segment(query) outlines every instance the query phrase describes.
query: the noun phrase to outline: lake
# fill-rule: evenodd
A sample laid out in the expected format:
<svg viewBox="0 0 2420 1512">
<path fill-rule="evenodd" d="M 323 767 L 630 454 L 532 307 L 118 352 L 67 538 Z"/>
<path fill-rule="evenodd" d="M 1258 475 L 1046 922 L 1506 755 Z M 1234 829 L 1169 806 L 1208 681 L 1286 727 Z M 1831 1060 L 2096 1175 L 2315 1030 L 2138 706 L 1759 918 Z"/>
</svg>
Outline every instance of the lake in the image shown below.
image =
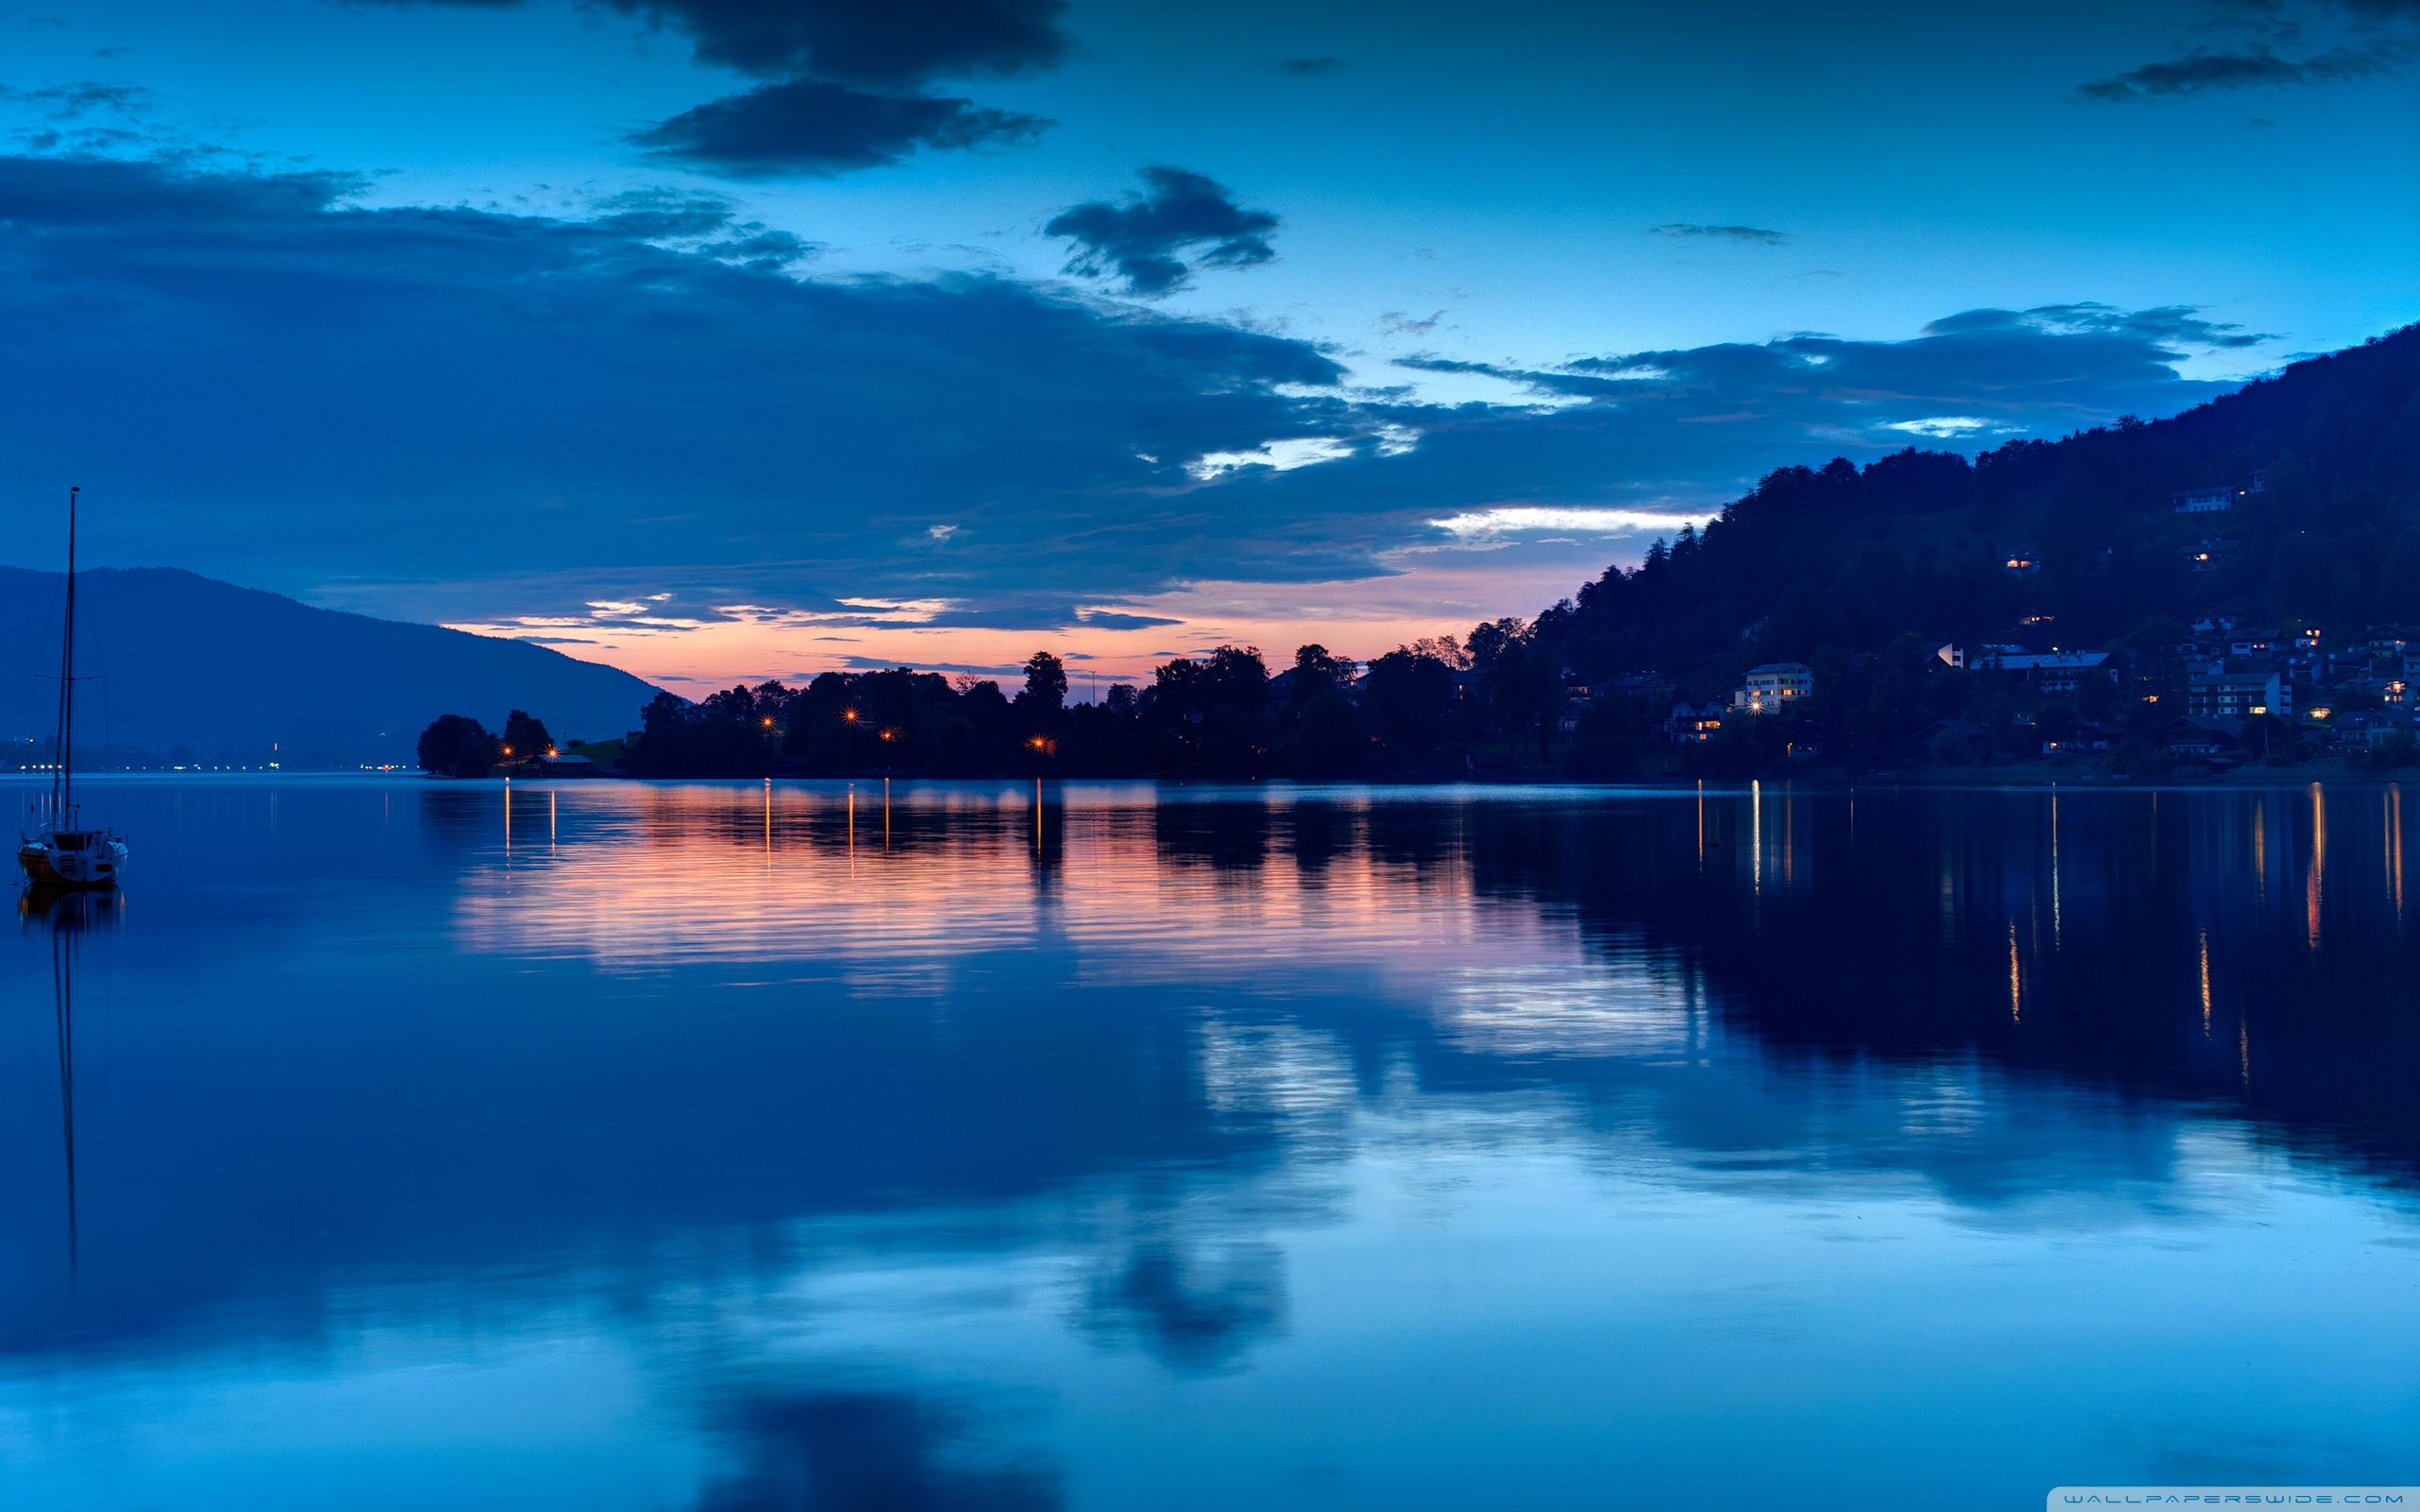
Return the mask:
<svg viewBox="0 0 2420 1512">
<path fill-rule="evenodd" d="M 33 1508 L 1273 1508 L 2037 1506 L 2058 1483 L 2420 1481 L 2420 885 L 2405 868 L 2420 798 L 2394 787 L 1998 790 L 1200 789 L 1072 783 L 487 784 L 225 779 L 94 782 L 87 796 L 134 850 L 124 897 L 20 912 L 0 1020 L 0 1505 Z"/>
</svg>

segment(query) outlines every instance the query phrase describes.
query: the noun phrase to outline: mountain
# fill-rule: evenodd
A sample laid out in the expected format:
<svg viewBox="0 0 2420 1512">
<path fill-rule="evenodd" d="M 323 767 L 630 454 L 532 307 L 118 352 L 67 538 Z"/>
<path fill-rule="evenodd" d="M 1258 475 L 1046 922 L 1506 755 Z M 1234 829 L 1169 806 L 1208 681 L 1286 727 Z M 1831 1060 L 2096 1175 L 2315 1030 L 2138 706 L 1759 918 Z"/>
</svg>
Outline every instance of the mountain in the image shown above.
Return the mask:
<svg viewBox="0 0 2420 1512">
<path fill-rule="evenodd" d="M 101 678 L 78 695 L 78 748 L 159 752 L 182 745 L 205 757 L 266 762 L 274 742 L 288 766 L 411 759 L 419 730 L 440 713 L 463 713 L 499 730 L 509 708 L 527 708 L 562 739 L 613 737 L 633 728 L 654 687 L 616 668 L 578 661 L 542 645 L 325 610 L 172 569 L 95 569 L 78 575 L 78 670 Z M 0 737 L 46 739 L 52 730 L 58 661 L 63 575 L 0 566 Z"/>
<path fill-rule="evenodd" d="M 1845 460 L 1776 471 L 1705 528 L 1653 550 L 1637 569 L 1612 568 L 1540 623 L 1566 664 L 1589 678 L 1656 667 L 1700 694 L 1724 691 L 1750 662 L 1880 651 L 1901 638 L 2072 647 L 2112 644 L 2137 631 L 2228 610 L 2271 627 L 2312 624 L 2342 637 L 2377 624 L 2420 624 L 2420 325 L 2289 368 L 2172 418 L 2147 423 L 2130 417 L 2053 441 L 2015 440 L 1975 457 L 1909 450 L 1858 468 Z M 2177 513 L 2176 494 L 2223 490 L 2225 508 Z"/>
</svg>

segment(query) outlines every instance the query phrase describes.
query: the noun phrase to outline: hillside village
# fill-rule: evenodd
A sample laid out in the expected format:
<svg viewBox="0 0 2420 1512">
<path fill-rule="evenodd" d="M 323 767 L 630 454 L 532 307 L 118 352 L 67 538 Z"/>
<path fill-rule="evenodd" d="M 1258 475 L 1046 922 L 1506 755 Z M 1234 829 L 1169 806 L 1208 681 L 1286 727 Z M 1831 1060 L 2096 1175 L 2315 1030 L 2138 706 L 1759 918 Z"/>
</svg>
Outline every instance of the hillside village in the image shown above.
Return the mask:
<svg viewBox="0 0 2420 1512">
<path fill-rule="evenodd" d="M 2317 623 L 2263 624 L 2238 607 L 2222 607 L 2120 646 L 2048 646 L 2056 616 L 2033 610 L 2018 614 L 2010 639 L 1932 644 L 1927 670 L 1939 683 L 1960 683 L 1958 702 L 2002 705 L 2000 718 L 1935 717 L 1907 730 L 1905 756 L 1910 764 L 1955 765 L 2035 759 L 2097 762 L 2117 751 L 2123 766 L 2225 770 L 2244 764 L 2347 757 L 2368 766 L 2420 763 L 2420 704 L 2409 692 L 2420 676 L 2420 626 L 2380 623 L 2338 632 Z M 1641 706 L 1663 707 L 1660 735 L 1684 751 L 1709 751 L 1726 739 L 1746 746 L 1744 722 L 1786 715 L 1775 736 L 1785 760 L 1815 764 L 1826 757 L 1816 720 L 1796 718 L 1823 708 L 1815 668 L 1800 661 L 1753 665 L 1726 697 L 1673 700 L 1673 681 L 1654 672 L 1619 673 L 1592 684 L 1573 679 L 1557 730 L 1571 737 L 1634 720 Z M 2239 485 L 2189 488 L 2171 493 L 2168 514 L 2222 517 L 2268 491 L 2264 468 Z M 2239 543 L 2204 537 L 2181 553 L 2187 573 L 2208 572 Z M 2002 573 L 2020 584 L 2042 572 L 2042 554 L 2020 547 L 2002 558 Z"/>
</svg>

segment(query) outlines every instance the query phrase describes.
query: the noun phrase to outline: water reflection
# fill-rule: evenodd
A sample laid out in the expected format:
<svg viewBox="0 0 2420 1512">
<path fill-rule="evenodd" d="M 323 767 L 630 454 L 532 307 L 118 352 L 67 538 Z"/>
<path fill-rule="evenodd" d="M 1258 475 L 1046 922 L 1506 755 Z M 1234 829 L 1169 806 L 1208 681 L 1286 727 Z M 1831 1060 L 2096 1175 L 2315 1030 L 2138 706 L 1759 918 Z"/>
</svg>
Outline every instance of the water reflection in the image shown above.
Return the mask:
<svg viewBox="0 0 2420 1512">
<path fill-rule="evenodd" d="M 898 783 L 134 786 L 158 850 L 128 923 L 95 943 L 107 1074 L 82 1086 L 87 1153 L 110 1177 L 85 1203 L 81 1286 L 31 1265 L 0 1276 L 0 1487 L 131 1506 L 178 1473 L 216 1475 L 268 1505 L 257 1466 L 308 1464 L 308 1433 L 264 1404 L 287 1399 L 409 1461 L 416 1501 L 512 1505 L 498 1462 L 595 1477 L 593 1505 L 1458 1504 L 1578 1498 L 1608 1436 L 1652 1486 L 1682 1496 L 1689 1469 L 1805 1437 L 1829 1486 L 1890 1462 L 1914 1490 L 2135 1477 L 2300 1410 L 2233 1396 L 2174 1419 L 2218 1361 L 2193 1297 L 2238 1297 L 2226 1350 L 2323 1402 L 2325 1369 L 2369 1368 L 2377 1390 L 2270 1456 L 2275 1468 L 2348 1475 L 2408 1436 L 2419 1158 L 2396 788 L 2309 792 L 1398 792 Z M 19 968 L 56 968 L 55 1061 L 70 1092 L 76 933 L 29 914 Z M 492 1441 L 455 1420 L 483 1381 L 539 1395 L 561 1418 Z M 0 1170 L 0 1238 L 28 1257 L 57 1204 L 24 1160 Z M 142 1419 L 231 1446 L 205 1467 L 129 1428 L 112 1463 L 74 1446 L 136 1399 Z M 2066 1347 L 2109 1365 L 2073 1407 L 2017 1418 L 1951 1412 L 1962 1391 L 2075 1398 Z M 2277 1267 L 2325 1263 L 2328 1296 L 2271 1307 Z M 1727 1410 L 1742 1379 L 1778 1382 L 1755 1416 Z M 258 869 L 232 885 L 221 863 L 239 841 Z M 26 1150 L 38 1133 L 18 1108 L 0 1131 Z"/>
<path fill-rule="evenodd" d="M 21 892 L 18 902 L 21 919 L 27 928 L 46 934 L 49 948 L 53 1040 L 55 1048 L 64 1214 L 66 1265 L 71 1288 L 81 1271 L 76 1154 L 75 1000 L 76 978 L 81 936 L 89 929 L 114 924 L 123 899 L 115 892 L 99 893 L 35 888 Z"/>
<path fill-rule="evenodd" d="M 1953 1053 L 2190 1103 L 2222 1097 L 2295 1136 L 2353 1143 L 2408 1171 L 2420 1157 L 2420 1129 L 2391 1087 L 2413 1067 L 2396 1024 L 2408 968 L 2399 906 L 2400 791 L 2380 789 L 2296 799 L 2278 859 L 2303 877 L 2290 922 L 2270 912 L 2268 795 L 2096 793 L 1812 796 L 1768 790 L 1646 798 L 1416 802 L 1349 793 L 1184 796 L 1150 803 L 1128 788 L 1068 787 L 1045 803 L 1027 789 L 958 786 L 883 795 L 880 852 L 858 854 L 856 789 L 767 788 L 742 810 L 724 789 L 660 788 L 555 821 L 571 838 L 536 876 L 521 866 L 469 868 L 456 902 L 458 941 L 475 953 L 578 961 L 641 975 L 705 963 L 781 964 L 885 990 L 931 992 L 992 953 L 1046 951 L 1077 979 L 1109 962 L 1123 982 L 1236 982 L 1247 972 L 1360 970 L 1395 977 L 1430 1035 L 1453 1022 L 1466 1040 L 1474 996 L 1496 998 L 1500 1057 L 1526 1060 L 1561 1035 L 1575 1055 L 1614 1026 L 1573 1027 L 1593 1013 L 1636 1020 L 1683 976 L 1709 991 L 1714 1009 L 1767 1044 L 1910 1058 Z M 1424 1037 L 1420 1025 L 1361 1019 L 1321 1026 L 1343 1037 L 1349 1061 Z M 2332 896 L 2329 831 L 2336 850 L 2381 885 Z M 733 864 L 743 822 L 760 865 Z M 2311 997 L 2325 1011 L 2282 1011 Z"/>
</svg>

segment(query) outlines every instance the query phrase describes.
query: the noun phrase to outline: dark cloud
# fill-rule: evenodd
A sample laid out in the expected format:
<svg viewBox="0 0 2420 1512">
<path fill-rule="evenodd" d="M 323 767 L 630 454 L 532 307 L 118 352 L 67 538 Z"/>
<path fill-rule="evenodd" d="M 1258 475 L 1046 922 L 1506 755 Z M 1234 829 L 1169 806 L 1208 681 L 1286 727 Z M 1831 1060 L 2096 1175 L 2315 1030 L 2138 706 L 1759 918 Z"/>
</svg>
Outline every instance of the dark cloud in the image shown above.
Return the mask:
<svg viewBox="0 0 2420 1512">
<path fill-rule="evenodd" d="M 1381 334 L 1388 335 L 1426 335 L 1436 332 L 1445 313 L 1442 308 L 1424 318 L 1414 318 L 1402 311 L 1384 312 L 1378 318 L 1378 327 Z"/>
<path fill-rule="evenodd" d="M 2196 307 L 2178 305 L 2130 311 L 2088 301 L 2035 307 L 2022 312 L 1995 309 L 1978 309 L 1930 322 L 1923 330 L 1928 335 L 2036 332 L 2113 336 L 2137 341 L 2174 359 L 2193 352 L 2247 348 L 2274 338 L 2274 334 L 2249 332 L 2238 324 L 2208 319 Z"/>
<path fill-rule="evenodd" d="M 733 176 L 826 175 L 898 162 L 920 148 L 967 148 L 1028 140 L 1048 124 L 1039 117 L 985 108 L 964 98 L 875 94 L 823 80 L 804 78 L 768 84 L 696 107 L 629 138 L 652 157 L 708 168 Z"/>
<path fill-rule="evenodd" d="M 914 85 L 942 77 L 1011 75 L 1054 66 L 1069 52 L 1069 41 L 1061 26 L 1065 0 L 592 0 L 593 4 L 689 35 L 699 60 L 769 77 L 810 76 L 877 87 Z M 503 9 L 520 7 L 526 0 L 353 0 L 371 5 Z"/>
<path fill-rule="evenodd" d="M 593 4 L 689 35 L 698 60 L 771 80 L 762 86 L 709 101 L 629 136 L 652 156 L 735 176 L 829 175 L 896 163 L 919 149 L 959 149 L 1028 141 L 1048 123 L 1041 117 L 982 106 L 967 98 L 926 92 L 920 87 L 944 77 L 1009 76 L 1056 66 L 1070 47 L 1060 23 L 1065 0 L 593 0 Z M 522 0 L 365 0 L 381 5 L 448 5 L 503 9 Z"/>
<path fill-rule="evenodd" d="M 1787 233 L 1772 230 L 1747 226 L 1675 222 L 1649 228 L 1651 234 L 1682 238 L 1704 238 L 1762 245 L 1781 245 L 1789 240 Z"/>
<path fill-rule="evenodd" d="M 1063 211 L 1046 225 L 1045 233 L 1075 242 L 1066 270 L 1086 277 L 1122 279 L 1130 292 L 1147 296 L 1163 295 L 1186 286 L 1199 268 L 1240 268 L 1271 262 L 1276 256 L 1269 239 L 1281 223 L 1272 212 L 1242 209 L 1224 187 L 1201 174 L 1164 165 L 1145 167 L 1146 192 L 1120 201 L 1090 200 Z"/>
<path fill-rule="evenodd" d="M 1144 614 L 1100 610 L 1087 610 L 1077 613 L 1079 622 L 1089 627 L 1111 630 L 1126 630 L 1166 627 L 1183 623 L 1179 620 Z"/>
<path fill-rule="evenodd" d="M 693 37 L 698 59 L 766 77 L 807 75 L 881 88 L 925 83 L 939 77 L 1012 75 L 1055 66 L 1070 48 L 1061 25 L 1065 0 L 604 0 L 619 11 L 677 27 Z"/>
<path fill-rule="evenodd" d="M 2314 85 L 2399 73 L 2411 49 L 2398 41 L 2383 39 L 2363 43 L 2340 46 L 2298 60 L 2284 57 L 2263 44 L 2225 52 L 2200 49 L 2174 59 L 2147 64 L 2112 77 L 2087 81 L 2075 92 L 2082 100 L 2109 103 L 2182 97 L 2213 92 Z"/>
<path fill-rule="evenodd" d="M 1322 55 L 1283 58 L 1273 60 L 1270 66 L 1279 72 L 1301 77 L 1318 76 L 1338 72 L 1345 66 L 1344 60 L 1334 56 Z"/>
</svg>

